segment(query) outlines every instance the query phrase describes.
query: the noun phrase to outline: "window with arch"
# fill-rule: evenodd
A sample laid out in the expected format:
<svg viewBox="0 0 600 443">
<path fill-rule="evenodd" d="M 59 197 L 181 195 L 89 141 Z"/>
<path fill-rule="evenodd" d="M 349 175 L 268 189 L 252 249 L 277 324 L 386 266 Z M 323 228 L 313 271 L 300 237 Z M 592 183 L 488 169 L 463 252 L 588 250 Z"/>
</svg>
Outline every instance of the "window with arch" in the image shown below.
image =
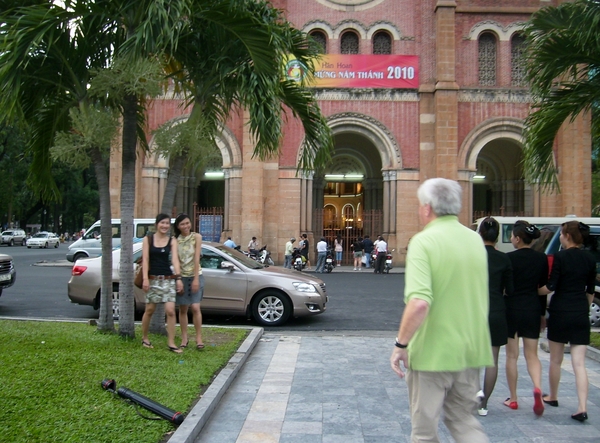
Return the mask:
<svg viewBox="0 0 600 443">
<path fill-rule="evenodd" d="M 323 31 L 317 30 L 313 31 L 312 30 L 309 34 L 321 48 L 320 48 L 319 52 L 324 54 L 327 53 L 327 39 L 326 35 Z"/>
<path fill-rule="evenodd" d="M 337 211 L 335 206 L 331 205 L 326 205 L 324 208 L 323 224 L 324 228 L 329 229 L 335 229 L 339 228 L 337 220 Z"/>
<path fill-rule="evenodd" d="M 350 31 L 346 31 L 348 32 L 343 33 L 341 37 L 341 44 L 340 48 L 342 54 L 359 54 L 359 39 L 357 33 Z"/>
<path fill-rule="evenodd" d="M 392 54 L 392 38 L 387 32 L 383 31 L 377 31 L 373 36 L 372 42 L 373 44 L 373 54 Z"/>
<path fill-rule="evenodd" d="M 343 207 L 343 211 L 344 227 L 347 228 L 353 228 L 355 223 L 354 216 L 354 210 L 353 206 L 348 204 Z"/>
<path fill-rule="evenodd" d="M 479 37 L 478 48 L 479 84 L 483 86 L 492 86 L 496 85 L 496 70 L 497 48 L 497 43 L 496 38 L 493 34 L 488 32 L 489 33 L 484 33 Z"/>
<path fill-rule="evenodd" d="M 525 47 L 525 37 L 521 34 L 515 34 L 511 40 L 511 86 L 520 87 L 526 86 L 526 73 L 524 53 Z"/>
</svg>

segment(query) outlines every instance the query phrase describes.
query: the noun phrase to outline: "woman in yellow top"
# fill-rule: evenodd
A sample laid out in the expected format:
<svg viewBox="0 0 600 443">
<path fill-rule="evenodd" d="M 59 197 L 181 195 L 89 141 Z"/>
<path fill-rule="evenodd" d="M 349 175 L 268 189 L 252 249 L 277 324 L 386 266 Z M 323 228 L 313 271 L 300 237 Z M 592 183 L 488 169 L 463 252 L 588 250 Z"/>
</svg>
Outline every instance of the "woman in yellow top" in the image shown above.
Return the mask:
<svg viewBox="0 0 600 443">
<path fill-rule="evenodd" d="M 178 244 L 178 254 L 180 263 L 183 286 L 183 291 L 177 294 L 177 304 L 179 307 L 179 318 L 181 329 L 181 347 L 186 348 L 189 342 L 188 333 L 188 310 L 191 305 L 194 326 L 196 333 L 196 348 L 199 350 L 204 348 L 202 337 L 202 316 L 200 308 L 200 303 L 203 297 L 204 283 L 204 279 L 200 265 L 202 238 L 200 234 L 191 231 L 192 225 L 189 215 L 181 213 L 177 217 L 174 224 L 174 231 Z"/>
</svg>

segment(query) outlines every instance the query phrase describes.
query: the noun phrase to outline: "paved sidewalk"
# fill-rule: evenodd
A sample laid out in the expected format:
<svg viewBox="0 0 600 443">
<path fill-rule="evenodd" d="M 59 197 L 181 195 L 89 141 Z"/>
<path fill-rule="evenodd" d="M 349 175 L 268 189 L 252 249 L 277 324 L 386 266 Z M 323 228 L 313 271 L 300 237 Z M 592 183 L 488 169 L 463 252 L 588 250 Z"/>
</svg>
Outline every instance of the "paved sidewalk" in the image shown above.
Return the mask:
<svg viewBox="0 0 600 443">
<path fill-rule="evenodd" d="M 286 336 L 271 334 L 263 335 L 194 443 L 244 443 L 248 442 L 313 443 L 344 443 L 409 442 L 411 431 L 406 384 L 391 371 L 388 360 L 391 352 L 393 337 L 375 333 L 370 337 L 351 335 L 302 334 Z M 590 359 L 586 361 L 590 382 L 588 412 L 590 419 L 582 424 L 571 419 L 570 414 L 576 411 L 577 401 L 569 354 L 565 355 L 558 408 L 547 407 L 543 417 L 537 419 L 533 412 L 532 387 L 522 355 L 519 359 L 519 410 L 511 410 L 501 403 L 508 396 L 504 368 L 504 353 L 502 349 L 498 382 L 489 404 L 489 416 L 479 418 L 492 442 L 535 443 L 600 442 L 600 363 Z M 540 349 L 539 355 L 543 365 L 545 390 L 547 385 L 549 355 Z M 440 425 L 441 442 L 453 442 L 445 427 Z"/>
</svg>

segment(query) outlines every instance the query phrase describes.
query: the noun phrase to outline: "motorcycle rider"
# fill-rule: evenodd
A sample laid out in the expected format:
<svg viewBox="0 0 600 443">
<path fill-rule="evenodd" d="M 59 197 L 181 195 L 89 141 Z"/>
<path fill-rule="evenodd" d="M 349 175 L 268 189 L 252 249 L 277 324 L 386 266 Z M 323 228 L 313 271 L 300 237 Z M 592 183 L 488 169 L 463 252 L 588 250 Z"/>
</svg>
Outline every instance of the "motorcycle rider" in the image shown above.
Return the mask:
<svg viewBox="0 0 600 443">
<path fill-rule="evenodd" d="M 377 260 L 374 273 L 378 273 L 383 274 L 384 272 L 384 268 L 387 251 L 387 244 L 382 236 L 380 235 L 376 245 L 377 256 Z"/>
<path fill-rule="evenodd" d="M 258 248 L 259 250 L 257 239 L 254 235 L 248 245 L 248 252 L 253 255 L 258 256 Z"/>
<path fill-rule="evenodd" d="M 293 237 L 285 244 L 284 257 L 284 268 L 286 268 L 291 269 L 293 248 L 294 250 L 293 244 L 295 243 L 296 239 L 297 238 Z"/>
</svg>

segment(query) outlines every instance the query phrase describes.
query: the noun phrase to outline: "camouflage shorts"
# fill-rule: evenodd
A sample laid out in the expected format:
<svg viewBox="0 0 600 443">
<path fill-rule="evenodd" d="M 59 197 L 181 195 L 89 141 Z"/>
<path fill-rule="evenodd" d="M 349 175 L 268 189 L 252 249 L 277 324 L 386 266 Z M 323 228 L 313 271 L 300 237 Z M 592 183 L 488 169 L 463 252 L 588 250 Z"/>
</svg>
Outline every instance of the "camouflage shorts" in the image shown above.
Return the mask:
<svg viewBox="0 0 600 443">
<path fill-rule="evenodd" d="M 176 302 L 176 281 L 172 279 L 164 280 L 153 279 L 149 281 L 150 285 L 150 289 L 146 294 L 145 299 L 146 303 L 157 303 Z"/>
</svg>

